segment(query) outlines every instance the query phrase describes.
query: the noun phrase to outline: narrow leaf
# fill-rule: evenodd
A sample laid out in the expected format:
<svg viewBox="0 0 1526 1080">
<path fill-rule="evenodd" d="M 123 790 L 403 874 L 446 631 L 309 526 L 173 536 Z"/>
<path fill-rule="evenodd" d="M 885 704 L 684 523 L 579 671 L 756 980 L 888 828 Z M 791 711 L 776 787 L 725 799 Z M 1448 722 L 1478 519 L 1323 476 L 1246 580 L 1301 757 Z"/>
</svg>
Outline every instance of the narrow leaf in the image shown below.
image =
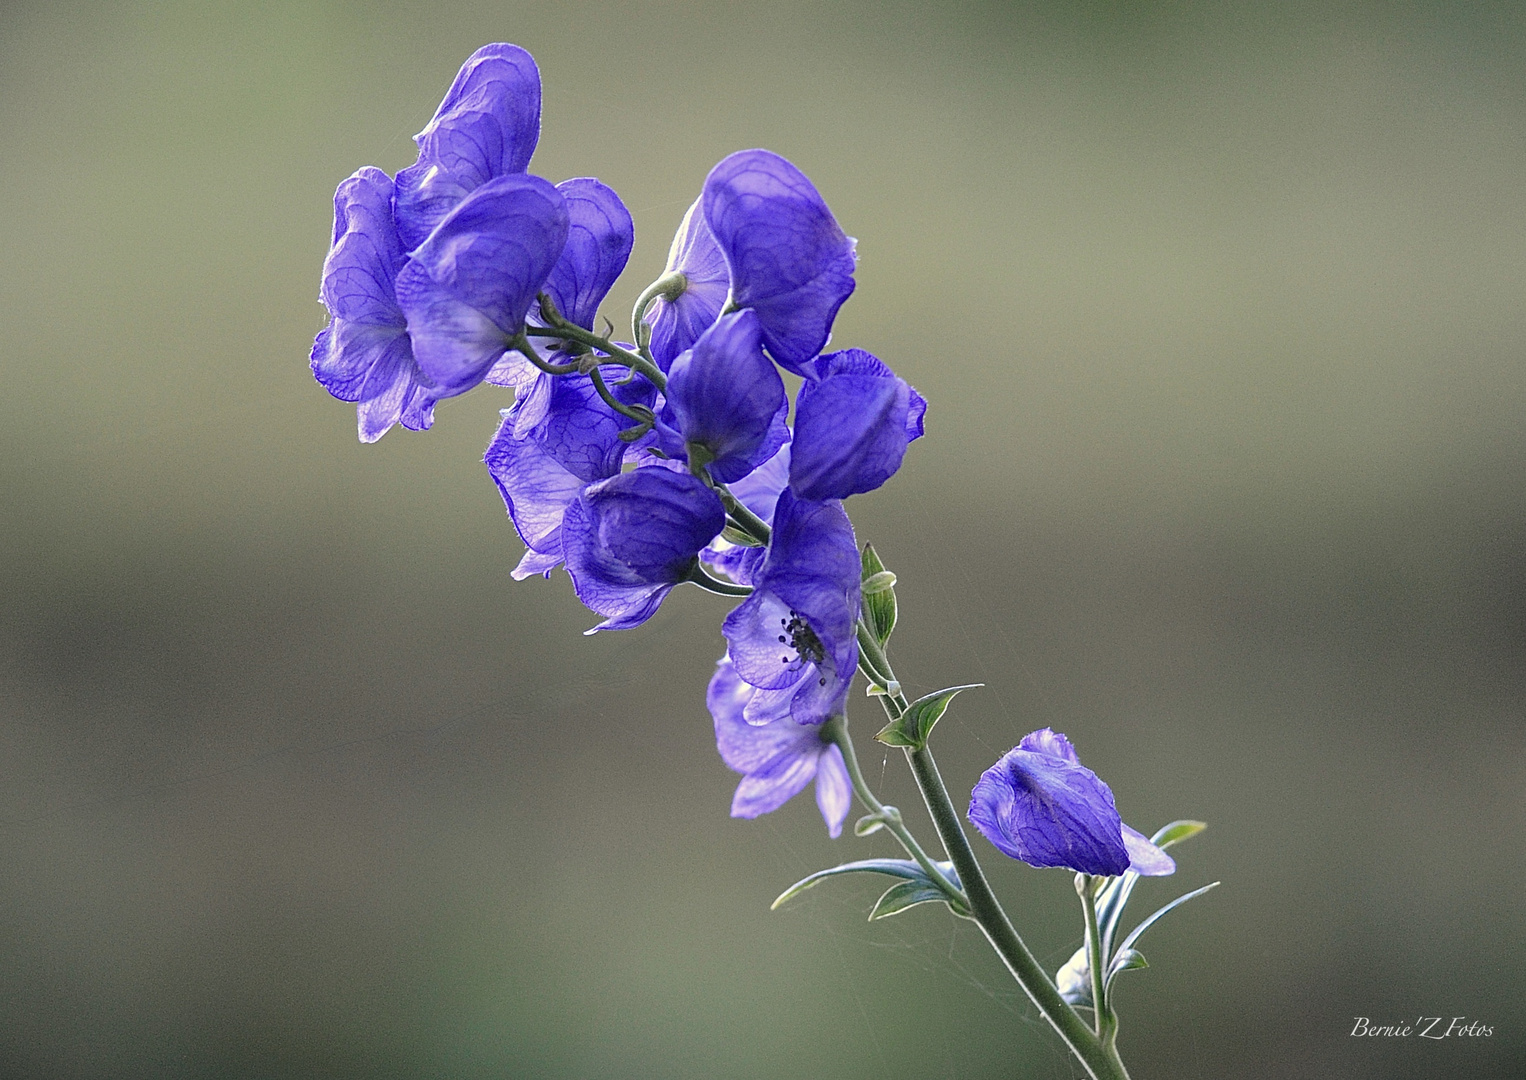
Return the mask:
<svg viewBox="0 0 1526 1080">
<path fill-rule="evenodd" d="M 1163 916 L 1180 905 L 1215 888 L 1221 882 L 1214 882 L 1181 896 L 1154 912 L 1143 921 L 1124 939 L 1119 949 L 1120 956 L 1130 951 L 1141 935 Z"/>
<path fill-rule="evenodd" d="M 1142 953 L 1132 949 L 1127 949 L 1119 952 L 1110 966 L 1107 980 L 1110 986 L 1112 978 L 1122 971 L 1126 970 L 1148 968 L 1149 965 Z"/>
<path fill-rule="evenodd" d="M 984 684 L 967 684 L 944 689 L 925 696 L 912 703 L 898 718 L 885 726 L 874 738 L 888 745 L 910 747 L 918 750 L 925 746 L 933 728 L 947 710 L 950 701 L 963 690 L 979 687 Z"/>
<path fill-rule="evenodd" d="M 1164 849 L 1198 834 L 1207 828 L 1206 823 L 1188 820 L 1179 820 L 1164 826 L 1151 837 L 1151 842 Z"/>
<path fill-rule="evenodd" d="M 790 887 L 773 902 L 771 909 L 776 909 L 788 900 L 828 878 L 853 873 L 876 873 L 911 880 L 927 880 L 923 869 L 915 861 L 900 859 L 871 859 L 846 864 L 813 873 Z"/>
<path fill-rule="evenodd" d="M 870 921 L 888 917 L 920 904 L 937 901 L 946 901 L 946 895 L 935 886 L 925 881 L 902 881 L 889 889 L 879 898 L 869 916 Z"/>
</svg>

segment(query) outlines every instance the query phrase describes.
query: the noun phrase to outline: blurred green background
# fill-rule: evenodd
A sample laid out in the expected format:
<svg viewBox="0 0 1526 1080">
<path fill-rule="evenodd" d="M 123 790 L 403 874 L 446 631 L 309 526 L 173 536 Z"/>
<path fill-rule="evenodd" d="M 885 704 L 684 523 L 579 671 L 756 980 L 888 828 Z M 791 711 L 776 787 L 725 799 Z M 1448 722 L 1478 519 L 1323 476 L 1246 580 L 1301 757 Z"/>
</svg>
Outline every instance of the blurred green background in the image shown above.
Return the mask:
<svg viewBox="0 0 1526 1080">
<path fill-rule="evenodd" d="M 726 604 L 683 590 L 641 631 L 593 637 L 566 580 L 511 582 L 520 549 L 479 459 L 507 398 L 490 387 L 441 405 L 435 430 L 358 444 L 352 407 L 329 399 L 306 371 L 335 184 L 363 163 L 398 170 L 462 60 L 485 41 L 516 41 L 537 55 L 545 83 L 543 134 L 532 168 L 552 180 L 594 173 L 619 190 L 637 219 L 638 247 L 607 311 L 620 322 L 711 165 L 730 150 L 765 145 L 800 164 L 859 243 L 859 289 L 838 320 L 834 341 L 875 351 L 930 399 L 929 432 L 893 483 L 849 508 L 902 581 L 898 666 L 915 691 L 980 680 L 939 729 L 938 754 L 956 797 L 1022 734 L 1046 723 L 1069 733 L 1139 829 L 1189 815 L 1213 826 L 1180 852 L 1178 877 L 1139 889 L 1141 910 L 1212 879 L 1225 883 L 1151 932 L 1149 969 L 1121 980 L 1122 1046 L 1137 1078 L 1526 1076 L 1522 951 L 1526 786 L 1526 20 L 1518 4 L 607 3 L 6 3 L 0 16 L 0 965 L 0 1074 L 19 1077 L 1070 1077 L 1078 1075 L 971 927 L 928 908 L 867 925 L 872 883 L 837 882 L 770 914 L 775 893 L 811 869 L 891 851 L 881 838 L 828 840 L 808 797 L 756 823 L 726 817 L 733 777 L 716 757 L 702 696 Z M 981 846 L 1029 944 L 1056 967 L 1080 939 L 1069 875 L 1008 864 Z M 1426 1014 L 1491 1024 L 1487 1039 L 1352 1039 L 1354 1017 L 1389 1023 Z M 915 804 L 903 763 L 870 743 L 864 765 L 889 800 Z M 877 711 L 854 696 L 861 745 Z"/>
</svg>

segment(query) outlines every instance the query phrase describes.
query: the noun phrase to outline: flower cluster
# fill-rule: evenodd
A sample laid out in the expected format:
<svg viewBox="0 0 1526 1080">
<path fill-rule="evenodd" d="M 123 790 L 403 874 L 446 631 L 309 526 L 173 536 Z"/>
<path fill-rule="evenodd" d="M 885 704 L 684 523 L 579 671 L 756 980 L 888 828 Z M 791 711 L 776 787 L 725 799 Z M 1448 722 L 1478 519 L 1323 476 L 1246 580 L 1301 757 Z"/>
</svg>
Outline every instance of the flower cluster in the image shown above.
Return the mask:
<svg viewBox="0 0 1526 1080">
<path fill-rule="evenodd" d="M 756 149 L 731 154 L 712 169 L 677 230 L 664 272 L 642 296 L 630 344 L 593 334 L 599 306 L 625 267 L 634 239 L 633 219 L 613 190 L 591 177 L 552 183 L 527 172 L 540 132 L 540 81 L 534 60 L 518 46 L 494 43 L 472 54 L 417 141 L 418 161 L 393 177 L 368 166 L 340 185 L 320 297 L 332 316 L 312 350 L 312 371 L 334 396 L 357 404 L 361 440 L 373 442 L 398 422 L 415 431 L 431 426 L 435 402 L 487 383 L 514 388 L 515 397 L 484 457 L 526 551 L 513 576 L 546 575 L 565 564 L 578 598 L 604 620 L 588 632 L 631 628 L 649 619 L 676 585 L 688 582 L 744 599 L 723 621 L 727 650 L 708 690 L 718 746 L 726 764 L 744 775 L 731 810 L 747 818 L 775 809 L 815 778 L 820 809 L 835 837 L 848 811 L 850 786 L 840 749 L 821 738 L 825 722 L 841 714 L 857 663 L 861 557 L 842 501 L 885 484 L 923 428 L 924 399 L 880 360 L 859 349 L 824 353 L 837 312 L 854 288 L 855 248 L 807 176 L 778 154 Z M 792 408 L 782 371 L 799 380 Z"/>
</svg>

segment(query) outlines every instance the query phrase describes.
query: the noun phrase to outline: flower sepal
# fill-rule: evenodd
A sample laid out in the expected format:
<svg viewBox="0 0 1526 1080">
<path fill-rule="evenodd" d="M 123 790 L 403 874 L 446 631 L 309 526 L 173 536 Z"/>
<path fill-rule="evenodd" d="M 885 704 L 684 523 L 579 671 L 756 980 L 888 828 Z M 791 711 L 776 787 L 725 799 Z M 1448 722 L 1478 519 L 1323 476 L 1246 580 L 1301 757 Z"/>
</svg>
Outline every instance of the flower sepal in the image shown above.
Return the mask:
<svg viewBox="0 0 1526 1080">
<path fill-rule="evenodd" d="M 886 569 L 872 544 L 865 544 L 861 555 L 863 611 L 868 627 L 882 647 L 886 645 L 895 626 L 897 618 L 897 603 L 894 588 L 896 581 L 894 574 Z"/>
</svg>

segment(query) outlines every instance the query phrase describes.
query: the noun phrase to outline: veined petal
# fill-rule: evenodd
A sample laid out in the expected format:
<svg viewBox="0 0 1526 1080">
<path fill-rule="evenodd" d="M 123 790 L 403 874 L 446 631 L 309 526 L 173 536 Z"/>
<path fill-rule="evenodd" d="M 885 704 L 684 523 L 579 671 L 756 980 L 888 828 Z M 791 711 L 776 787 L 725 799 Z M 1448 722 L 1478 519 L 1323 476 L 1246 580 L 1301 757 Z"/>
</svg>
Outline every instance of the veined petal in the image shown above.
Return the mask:
<svg viewBox="0 0 1526 1080">
<path fill-rule="evenodd" d="M 899 469 L 909 441 L 921 433 L 925 403 L 916 392 L 873 355 L 856 349 L 820 357 L 804 367 L 808 377 L 798 390 L 790 485 L 797 495 L 810 499 L 840 499 L 877 489 Z"/>
<path fill-rule="evenodd" d="M 730 277 L 731 304 L 758 311 L 765 346 L 776 362 L 796 373 L 825 346 L 836 312 L 854 289 L 854 242 L 843 234 L 825 203 L 808 178 L 786 159 L 766 150 L 746 150 L 731 155 L 718 164 L 706 179 L 702 199 L 705 221 L 725 257 Z"/>
<path fill-rule="evenodd" d="M 521 439 L 514 436 L 514 409 L 504 411 L 502 423 L 484 456 L 484 462 L 500 491 L 513 524 L 522 541 L 532 550 L 560 561 L 562 519 L 565 511 L 585 487 L 585 481 L 567 469 L 536 440 Z"/>
<path fill-rule="evenodd" d="M 579 598 L 593 611 L 610 617 L 596 629 L 622 629 L 637 625 L 652 615 L 669 590 L 689 575 L 699 550 L 723 529 L 725 517 L 718 495 L 689 474 L 658 468 L 639 468 L 590 486 L 566 510 L 562 524 L 563 551 Z"/>
<path fill-rule="evenodd" d="M 985 837 L 1003 853 L 1038 867 L 1067 867 L 1075 871 L 1098 875 L 1118 875 L 1129 867 L 1130 861 L 1111 790 L 1088 769 L 1057 756 L 1014 748 L 983 774 L 972 792 L 968 818 Z"/>
<path fill-rule="evenodd" d="M 711 454 L 710 471 L 715 480 L 726 482 L 746 476 L 777 452 L 789 436 L 786 421 L 788 402 L 783 383 L 773 363 L 763 353 L 756 314 L 747 310 L 723 316 L 671 365 L 666 396 L 685 445 L 698 443 Z"/>
<path fill-rule="evenodd" d="M 555 185 L 567 204 L 569 227 L 566 244 L 544 287 L 562 316 L 586 329 L 592 330 L 599 306 L 625 267 L 633 245 L 634 227 L 630 214 L 613 189 L 592 178 L 575 178 Z"/>
<path fill-rule="evenodd" d="M 840 836 L 842 828 L 851 807 L 852 797 L 851 784 L 840 749 L 835 744 L 825 747 L 819 758 L 816 779 L 816 798 L 819 809 L 828 827 L 829 835 L 833 838 Z"/>
<path fill-rule="evenodd" d="M 657 299 L 648 309 L 645 319 L 652 327 L 650 350 L 664 373 L 678 355 L 693 346 L 703 332 L 714 323 L 726 301 L 730 282 L 725 258 L 705 222 L 701 207 L 701 200 L 697 199 L 688 209 L 671 244 L 665 273 L 682 272 L 686 279 L 685 291 L 673 300 Z"/>
<path fill-rule="evenodd" d="M 1068 738 L 1063 734 L 1055 732 L 1052 728 L 1046 727 L 1026 735 L 1020 742 L 1018 748 L 1030 752 L 1049 755 L 1079 766 L 1080 762 L 1077 753 Z"/>
<path fill-rule="evenodd" d="M 525 313 L 559 256 L 567 236 L 567 212 L 560 193 L 538 176 L 504 176 L 480 187 L 450 213 L 410 257 L 397 277 L 398 302 L 405 315 L 416 361 L 444 397 L 462 393 L 478 384 L 524 326 Z"/>
<path fill-rule="evenodd" d="M 1143 876 L 1167 876 L 1175 872 L 1176 866 L 1173 858 L 1141 833 L 1123 823 L 1122 832 L 1124 845 L 1130 860 L 1129 869 Z"/>
<path fill-rule="evenodd" d="M 484 46 L 467 59 L 429 124 L 414 138 L 420 149 L 418 163 L 399 173 L 395 205 L 400 234 L 406 250 L 418 246 L 457 204 L 479 186 L 499 176 L 525 172 L 538 140 L 541 99 L 539 72 L 530 53 L 512 44 L 497 43 Z"/>
</svg>

